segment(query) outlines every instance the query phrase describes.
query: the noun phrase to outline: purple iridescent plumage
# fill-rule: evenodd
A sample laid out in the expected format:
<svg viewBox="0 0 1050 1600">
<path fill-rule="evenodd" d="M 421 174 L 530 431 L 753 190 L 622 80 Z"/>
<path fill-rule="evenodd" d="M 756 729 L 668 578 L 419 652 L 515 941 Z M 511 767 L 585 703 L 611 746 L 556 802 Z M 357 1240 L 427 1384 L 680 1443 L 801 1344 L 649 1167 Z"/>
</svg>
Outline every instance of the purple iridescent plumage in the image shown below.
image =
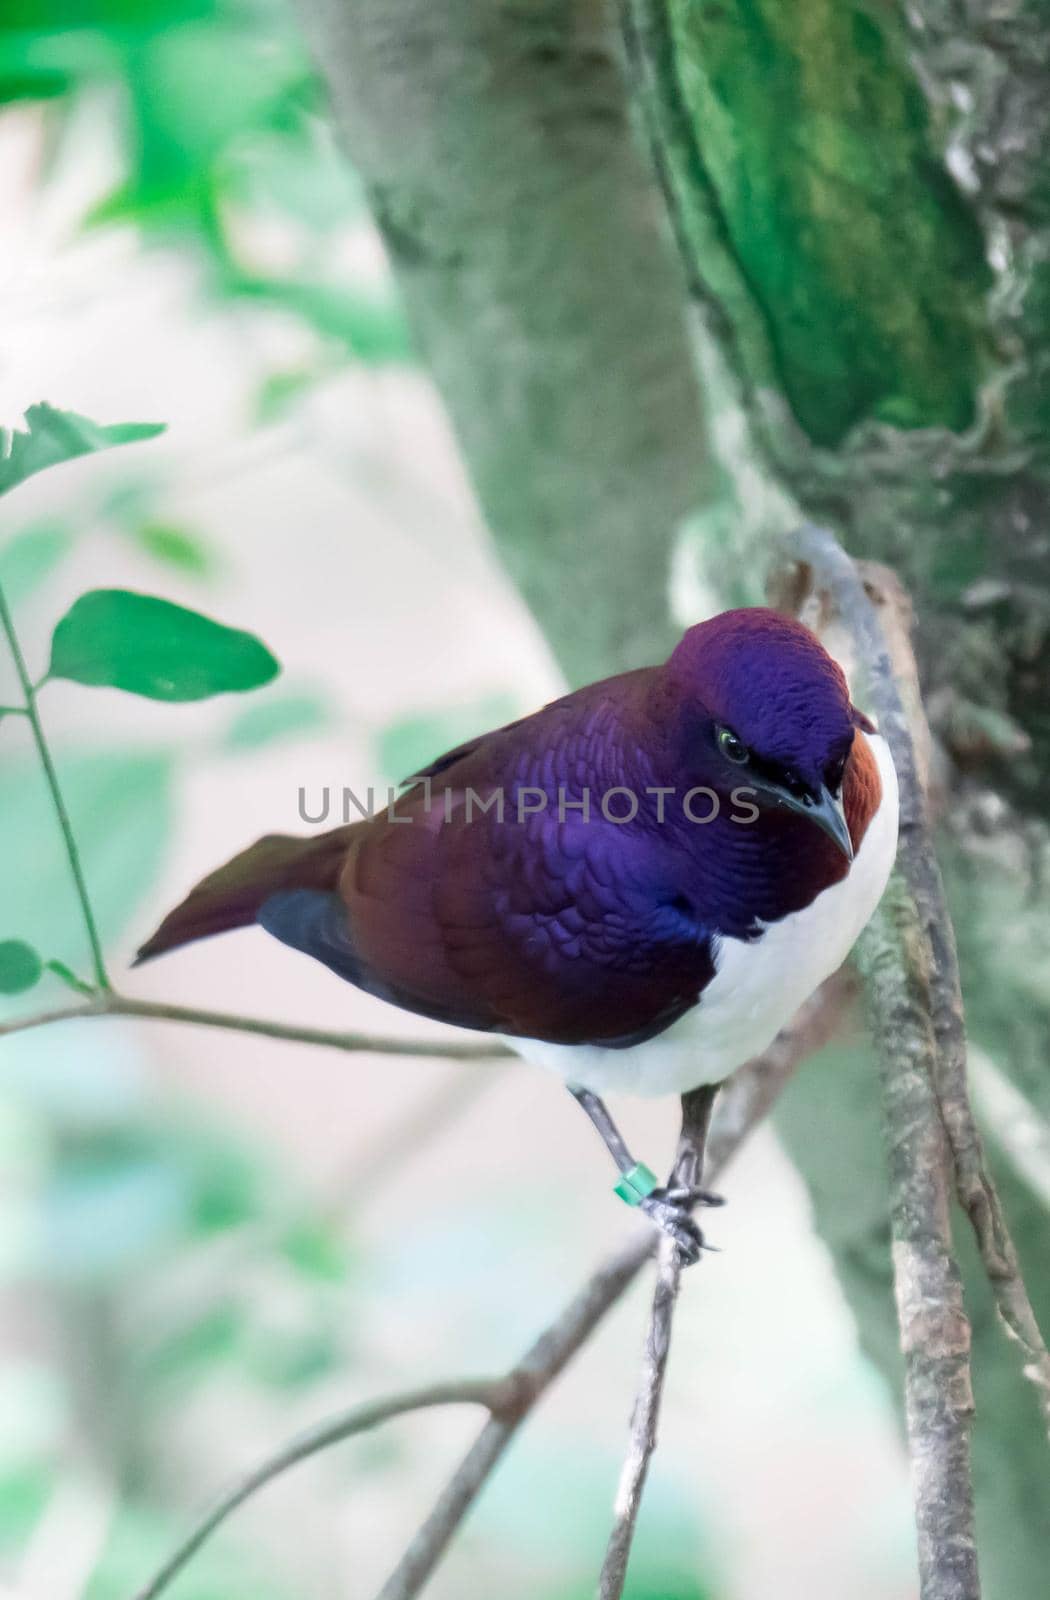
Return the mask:
<svg viewBox="0 0 1050 1600">
<path fill-rule="evenodd" d="M 311 840 L 264 840 L 199 886 L 143 949 L 144 958 L 214 931 L 256 920 L 285 942 L 306 951 L 354 983 L 404 1008 L 470 1027 L 560 1043 L 633 1044 L 660 1032 L 697 1003 L 714 973 L 718 937 L 746 939 L 810 902 L 850 869 L 841 849 L 805 816 L 775 804 L 749 808 L 733 801 L 734 791 L 770 774 L 805 791 L 840 787 L 851 841 L 856 848 L 879 801 L 878 775 L 840 670 L 807 630 L 767 610 L 730 612 L 688 631 L 668 663 L 594 684 L 441 757 L 398 801 L 394 811 Z M 734 740 L 756 754 L 746 776 L 726 755 Z M 693 790 L 711 791 L 719 814 L 700 824 L 713 803 L 702 796 L 688 813 L 682 799 Z"/>
</svg>

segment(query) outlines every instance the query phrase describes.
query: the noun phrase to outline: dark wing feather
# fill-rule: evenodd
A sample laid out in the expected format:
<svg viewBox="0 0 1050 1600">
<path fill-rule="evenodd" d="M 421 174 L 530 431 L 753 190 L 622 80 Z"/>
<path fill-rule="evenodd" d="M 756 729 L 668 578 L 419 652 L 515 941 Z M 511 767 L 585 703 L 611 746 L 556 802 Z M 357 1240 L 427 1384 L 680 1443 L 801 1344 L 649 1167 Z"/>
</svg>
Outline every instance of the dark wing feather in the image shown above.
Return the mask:
<svg viewBox="0 0 1050 1600">
<path fill-rule="evenodd" d="M 446 780 L 428 796 L 421 784 L 399 799 L 392 816 L 378 816 L 355 830 L 337 886 L 346 912 L 346 934 L 364 986 L 414 1011 L 477 1028 L 567 1043 L 629 1043 L 659 1031 L 695 1003 L 714 970 L 706 932 L 671 908 L 672 887 L 663 896 L 658 845 L 598 819 L 558 821 L 555 779 L 566 781 L 580 759 L 579 740 L 592 737 L 586 713 L 603 701 L 557 701 L 524 725 L 512 725 L 448 754 L 429 769 Z M 520 782 L 552 790 L 549 810 L 517 822 L 513 799 Z M 504 794 L 504 821 L 477 808 L 497 792 Z"/>
</svg>

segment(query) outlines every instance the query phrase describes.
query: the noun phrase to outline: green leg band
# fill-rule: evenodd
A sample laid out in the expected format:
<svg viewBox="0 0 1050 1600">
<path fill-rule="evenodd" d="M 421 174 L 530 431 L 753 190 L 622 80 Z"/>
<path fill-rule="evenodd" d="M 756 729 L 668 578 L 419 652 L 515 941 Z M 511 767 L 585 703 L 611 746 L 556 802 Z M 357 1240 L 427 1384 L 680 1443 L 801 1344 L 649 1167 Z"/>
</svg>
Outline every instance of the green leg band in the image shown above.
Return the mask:
<svg viewBox="0 0 1050 1600">
<path fill-rule="evenodd" d="M 658 1187 L 658 1182 L 652 1171 L 642 1163 L 636 1162 L 620 1179 L 614 1186 L 614 1192 L 630 1206 L 635 1207 Z"/>
</svg>

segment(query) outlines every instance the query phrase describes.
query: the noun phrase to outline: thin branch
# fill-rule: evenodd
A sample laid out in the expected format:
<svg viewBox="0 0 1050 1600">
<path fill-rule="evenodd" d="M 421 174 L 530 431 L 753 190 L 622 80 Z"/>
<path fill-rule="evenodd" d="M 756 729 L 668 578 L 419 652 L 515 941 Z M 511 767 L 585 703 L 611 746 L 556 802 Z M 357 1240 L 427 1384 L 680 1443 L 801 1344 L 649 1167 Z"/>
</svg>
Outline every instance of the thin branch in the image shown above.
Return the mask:
<svg viewBox="0 0 1050 1600">
<path fill-rule="evenodd" d="M 94 1001 L 83 1004 L 72 1004 L 50 1010 L 0 1022 L 0 1038 L 37 1029 L 55 1023 L 106 1014 L 108 1008 Z"/>
<path fill-rule="evenodd" d="M 600 1575 L 598 1600 L 620 1600 L 626 1579 L 629 1558 L 649 1466 L 656 1448 L 658 1423 L 682 1268 L 681 1254 L 670 1240 L 663 1239 L 659 1250 L 657 1277 L 627 1449 L 615 1504 L 614 1521 Z M 716 1091 L 705 1087 L 683 1097 L 683 1121 L 673 1181 L 684 1186 L 699 1186 L 703 1174 L 704 1148 Z"/>
<path fill-rule="evenodd" d="M 458 1529 L 522 1422 L 656 1251 L 657 1235 L 646 1231 L 605 1262 L 550 1328 L 537 1340 L 510 1376 L 521 1382 L 523 1398 L 520 1414 L 487 1422 L 452 1475 L 434 1507 L 376 1600 L 414 1600 L 434 1571 Z M 761 1121 L 798 1064 L 824 1045 L 838 1029 L 850 988 L 837 974 L 803 1007 L 790 1026 L 780 1033 L 765 1055 L 740 1069 L 723 1089 L 708 1143 L 708 1169 L 713 1181 L 757 1123 Z"/>
<path fill-rule="evenodd" d="M 858 943 L 857 958 L 866 982 L 872 1029 L 880 1062 L 889 1155 L 894 1280 L 905 1373 L 905 1412 L 912 1472 L 921 1600 L 980 1600 L 970 1449 L 973 1409 L 970 1369 L 970 1333 L 951 1233 L 951 1154 L 935 1085 L 939 1070 L 940 1042 L 934 1027 L 931 975 L 934 957 L 920 911 L 914 868 L 926 829 L 925 804 L 912 742 L 881 626 L 860 574 L 829 532 L 808 526 L 788 540 L 787 552 L 796 562 L 792 610 L 798 612 L 814 591 L 850 630 L 866 677 L 865 691 L 891 749 L 901 790 L 900 863 L 881 906 Z"/>
<path fill-rule="evenodd" d="M 379 1600 L 410 1600 L 419 1593 L 447 1548 L 458 1527 L 525 1418 L 627 1288 L 654 1250 L 655 1237 L 647 1232 L 635 1238 L 602 1265 L 554 1323 L 535 1342 L 507 1378 L 518 1386 L 521 1400 L 515 1413 L 489 1419 L 444 1489 L 432 1511 L 405 1552 L 397 1568 L 381 1589 Z"/>
<path fill-rule="evenodd" d="M 951 1156 L 933 1085 L 936 1045 L 925 978 L 925 955 L 913 900 L 895 878 L 884 903 L 861 939 L 859 957 L 868 986 L 871 1023 L 879 1053 L 889 1151 L 894 1279 L 901 1347 L 905 1366 L 905 1408 L 917 1529 L 921 1600 L 980 1600 L 970 1442 L 974 1406 L 970 1373 L 970 1331 L 951 1237 Z"/>
<path fill-rule="evenodd" d="M 222 1522 L 253 1493 L 303 1459 L 397 1415 L 428 1406 L 469 1402 L 486 1406 L 491 1415 L 382 1593 L 386 1600 L 411 1600 L 426 1581 L 518 1427 L 654 1252 L 656 1238 L 646 1230 L 603 1264 L 560 1316 L 502 1380 L 456 1380 L 363 1405 L 303 1433 L 225 1491 L 159 1571 L 138 1594 L 135 1600 L 155 1600 Z M 711 1173 L 717 1173 L 762 1118 L 799 1062 L 823 1046 L 838 1027 L 849 992 L 840 975 L 828 982 L 779 1036 L 764 1056 L 739 1071 L 723 1095 L 709 1144 Z"/>
<path fill-rule="evenodd" d="M 789 551 L 803 567 L 803 581 L 824 592 L 853 634 L 870 679 L 870 699 L 892 751 L 902 790 L 900 868 L 907 882 L 928 951 L 928 998 L 937 1047 L 933 1054 L 933 1082 L 951 1150 L 957 1196 L 970 1221 L 1002 1322 L 1021 1348 L 1023 1374 L 1036 1388 L 1045 1426 L 1050 1426 L 1050 1357 L 1027 1291 L 1017 1253 L 984 1153 L 969 1093 L 964 1015 L 956 945 L 926 810 L 922 763 L 916 761 L 916 746 L 926 750 L 930 740 L 917 691 L 909 694 L 907 712 L 897 684 L 914 685 L 918 676 L 908 640 L 908 603 L 898 582 L 887 569 L 866 565 L 860 573 L 828 532 L 807 526 L 794 536 Z"/>
<path fill-rule="evenodd" d="M 322 1451 L 399 1416 L 438 1406 L 465 1404 L 484 1406 L 496 1416 L 517 1399 L 504 1379 L 473 1380 L 463 1379 L 390 1396 L 357 1406 L 302 1433 L 220 1495 L 210 1509 L 149 1582 L 136 1593 L 135 1600 L 156 1600 L 221 1524 L 251 1496 L 281 1474 Z"/>
<path fill-rule="evenodd" d="M 631 1547 L 649 1465 L 657 1445 L 657 1428 L 670 1346 L 673 1319 L 680 1283 L 682 1266 L 680 1254 L 672 1241 L 664 1237 L 659 1244 L 656 1282 L 645 1342 L 642 1365 L 631 1422 L 628 1446 L 622 1469 L 614 1508 L 614 1523 L 608 1542 L 599 1579 L 599 1600 L 621 1600 Z"/>
<path fill-rule="evenodd" d="M 352 1053 L 365 1053 L 475 1061 L 505 1058 L 512 1053 L 497 1041 L 480 1043 L 463 1040 L 424 1040 L 325 1030 L 232 1014 L 129 998 L 109 989 L 80 1005 L 73 1005 L 0 1023 L 0 1037 L 72 1019 L 116 1017 L 185 1023 L 290 1042 L 297 1042 Z"/>
<path fill-rule="evenodd" d="M 70 818 L 36 704 L 36 693 L 26 665 L 12 616 L 3 589 L 0 584 L 0 626 L 5 634 L 25 701 L 24 711 L 28 719 L 61 831 L 90 950 L 97 986 L 104 991 L 110 988 L 102 946 Z"/>
</svg>

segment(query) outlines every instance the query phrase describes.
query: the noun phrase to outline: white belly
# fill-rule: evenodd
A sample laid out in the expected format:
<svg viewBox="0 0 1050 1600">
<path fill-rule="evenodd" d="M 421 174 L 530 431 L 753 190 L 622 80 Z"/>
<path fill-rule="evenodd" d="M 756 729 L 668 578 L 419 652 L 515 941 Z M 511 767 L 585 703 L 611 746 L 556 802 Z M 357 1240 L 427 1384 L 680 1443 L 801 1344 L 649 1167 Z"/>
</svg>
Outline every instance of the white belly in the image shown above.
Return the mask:
<svg viewBox="0 0 1050 1600">
<path fill-rule="evenodd" d="M 731 938 L 719 939 L 714 952 L 716 971 L 696 1007 L 658 1037 L 630 1049 L 557 1045 L 534 1040 L 506 1039 L 507 1044 L 523 1057 L 557 1071 L 568 1082 L 600 1093 L 621 1091 L 645 1095 L 680 1094 L 703 1083 L 719 1082 L 744 1062 L 761 1053 L 816 988 L 842 964 L 881 898 L 897 852 L 898 790 L 895 772 L 885 739 L 872 733 L 868 736 L 881 776 L 882 798 L 846 878 L 822 892 L 808 907 L 767 926 L 760 938 L 751 943 Z"/>
</svg>

